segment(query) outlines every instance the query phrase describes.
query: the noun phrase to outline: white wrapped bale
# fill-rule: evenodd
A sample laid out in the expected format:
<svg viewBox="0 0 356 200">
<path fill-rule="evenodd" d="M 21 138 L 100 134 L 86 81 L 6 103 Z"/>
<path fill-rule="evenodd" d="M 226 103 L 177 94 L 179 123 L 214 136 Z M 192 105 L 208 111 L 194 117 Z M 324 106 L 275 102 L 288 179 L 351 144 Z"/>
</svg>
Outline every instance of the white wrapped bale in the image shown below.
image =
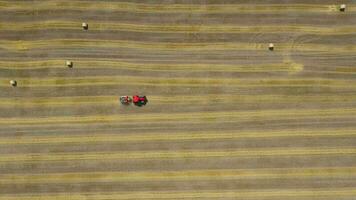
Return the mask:
<svg viewBox="0 0 356 200">
<path fill-rule="evenodd" d="M 89 29 L 88 28 L 88 24 L 84 22 L 82 24 L 82 28 L 85 30 Z"/>
<path fill-rule="evenodd" d="M 275 44 L 271 43 L 269 45 L 269 50 L 272 50 L 270 51 L 274 50 L 274 45 Z"/>
<path fill-rule="evenodd" d="M 70 68 L 74 67 L 73 66 L 73 65 L 72 61 L 66 61 L 66 66 Z"/>
<path fill-rule="evenodd" d="M 341 4 L 340 7 L 340 11 L 344 12 L 346 9 L 346 4 Z"/>
<path fill-rule="evenodd" d="M 18 86 L 17 85 L 17 81 L 15 80 L 10 80 L 10 84 L 14 87 Z"/>
</svg>

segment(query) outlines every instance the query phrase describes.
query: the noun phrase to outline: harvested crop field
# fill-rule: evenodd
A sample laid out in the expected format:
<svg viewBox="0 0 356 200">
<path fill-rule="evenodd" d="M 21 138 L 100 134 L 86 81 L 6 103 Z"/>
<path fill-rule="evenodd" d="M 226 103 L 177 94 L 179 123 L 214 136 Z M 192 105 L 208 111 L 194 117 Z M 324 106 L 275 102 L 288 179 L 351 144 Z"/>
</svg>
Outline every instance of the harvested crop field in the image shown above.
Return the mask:
<svg viewBox="0 0 356 200">
<path fill-rule="evenodd" d="M 32 1 L 8 0 L 0 3 L 0 200 L 136 200 L 177 199 L 230 200 L 234 199 L 263 200 L 354 200 L 356 192 L 356 2 L 351 0 L 173 0 L 127 0 L 123 1 L 107 0 L 84 1 L 80 0 L 36 0 Z M 121 105 L 119 96 L 147 95 L 147 106 Z M 342 3 L 346 4 L 345 11 L 339 11 Z M 89 24 L 86 31 L 82 26 L 83 22 Z"/>
</svg>

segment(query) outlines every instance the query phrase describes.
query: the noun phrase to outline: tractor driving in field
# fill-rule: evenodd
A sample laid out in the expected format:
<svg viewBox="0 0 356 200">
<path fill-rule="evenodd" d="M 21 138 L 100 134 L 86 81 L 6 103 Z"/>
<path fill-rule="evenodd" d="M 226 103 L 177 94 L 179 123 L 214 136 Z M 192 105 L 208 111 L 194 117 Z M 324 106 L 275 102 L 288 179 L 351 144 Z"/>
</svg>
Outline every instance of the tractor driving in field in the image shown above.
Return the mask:
<svg viewBox="0 0 356 200">
<path fill-rule="evenodd" d="M 132 101 L 134 104 L 135 105 L 140 107 L 146 105 L 148 101 L 146 96 L 142 96 L 136 95 L 132 97 L 132 98 L 128 96 L 121 96 L 120 99 L 121 104 L 126 105 L 130 105 Z"/>
<path fill-rule="evenodd" d="M 142 106 L 146 105 L 148 101 L 146 97 L 147 96 L 140 96 L 137 95 L 133 96 L 133 103 L 137 106 Z"/>
</svg>

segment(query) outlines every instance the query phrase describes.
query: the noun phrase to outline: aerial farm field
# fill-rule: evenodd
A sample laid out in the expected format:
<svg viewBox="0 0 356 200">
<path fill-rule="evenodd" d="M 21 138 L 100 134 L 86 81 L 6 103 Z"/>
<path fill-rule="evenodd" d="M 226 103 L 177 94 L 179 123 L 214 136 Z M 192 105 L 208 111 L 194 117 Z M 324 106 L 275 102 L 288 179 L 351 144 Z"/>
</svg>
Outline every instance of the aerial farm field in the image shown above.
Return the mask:
<svg viewBox="0 0 356 200">
<path fill-rule="evenodd" d="M 356 200 L 356 1 L 348 0 L 137 0 L 116 1 L 112 0 L 45 0 L 25 1 L 9 0 L 0 2 L 0 200 L 155 200 L 159 199 L 230 200 Z M 149 102 L 145 106 L 121 105 L 119 97 L 145 94 Z M 341 12 L 340 5 L 345 3 L 346 9 Z M 87 23 L 87 30 L 83 29 L 82 23 Z M 71 67 L 66 66 L 67 61 L 71 62 Z"/>
</svg>

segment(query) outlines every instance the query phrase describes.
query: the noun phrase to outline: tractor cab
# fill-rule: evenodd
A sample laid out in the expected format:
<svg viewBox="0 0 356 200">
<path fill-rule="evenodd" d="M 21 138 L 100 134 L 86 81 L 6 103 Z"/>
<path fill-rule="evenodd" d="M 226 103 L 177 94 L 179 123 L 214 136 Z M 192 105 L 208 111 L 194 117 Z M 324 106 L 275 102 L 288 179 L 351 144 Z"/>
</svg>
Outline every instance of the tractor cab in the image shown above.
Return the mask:
<svg viewBox="0 0 356 200">
<path fill-rule="evenodd" d="M 133 96 L 133 103 L 137 106 L 142 106 L 146 105 L 148 101 L 146 97 L 147 96 L 140 96 L 137 95 Z"/>
</svg>

